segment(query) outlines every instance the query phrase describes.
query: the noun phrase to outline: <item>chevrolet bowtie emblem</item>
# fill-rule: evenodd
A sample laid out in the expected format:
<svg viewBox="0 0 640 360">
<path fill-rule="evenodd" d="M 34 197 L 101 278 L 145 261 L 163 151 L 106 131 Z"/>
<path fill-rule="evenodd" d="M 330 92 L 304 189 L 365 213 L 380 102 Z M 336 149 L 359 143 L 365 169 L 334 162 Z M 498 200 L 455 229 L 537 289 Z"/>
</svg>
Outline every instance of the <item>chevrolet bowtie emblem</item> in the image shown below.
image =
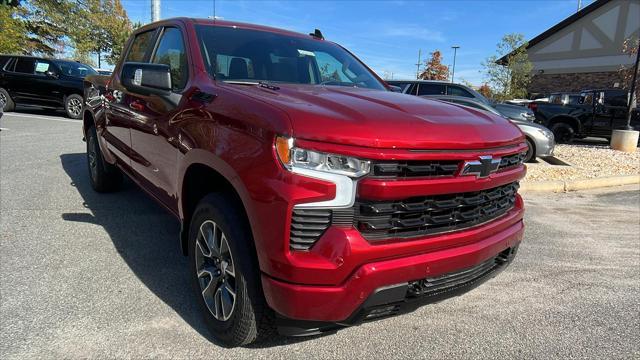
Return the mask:
<svg viewBox="0 0 640 360">
<path fill-rule="evenodd" d="M 476 161 L 465 161 L 463 169 L 461 175 L 475 175 L 479 178 L 487 177 L 492 173 L 497 171 L 501 161 L 501 158 L 494 158 L 491 156 L 480 156 L 480 160 Z"/>
</svg>

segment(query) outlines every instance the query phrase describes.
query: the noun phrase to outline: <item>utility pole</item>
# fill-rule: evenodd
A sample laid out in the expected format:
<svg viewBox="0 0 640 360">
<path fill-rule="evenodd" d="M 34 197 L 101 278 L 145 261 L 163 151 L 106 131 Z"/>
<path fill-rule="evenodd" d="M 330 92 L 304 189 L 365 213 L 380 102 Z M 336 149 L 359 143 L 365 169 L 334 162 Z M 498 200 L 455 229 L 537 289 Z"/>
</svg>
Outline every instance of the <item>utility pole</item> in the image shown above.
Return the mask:
<svg viewBox="0 0 640 360">
<path fill-rule="evenodd" d="M 417 66 L 416 79 L 419 79 L 420 72 L 421 58 L 421 49 L 419 49 L 418 61 L 416 65 Z"/>
<path fill-rule="evenodd" d="M 582 0 L 578 0 L 578 4 L 577 11 L 580 11 L 582 7 Z"/>
<path fill-rule="evenodd" d="M 160 19 L 160 0 L 151 0 L 151 20 L 152 22 L 159 21 Z"/>
<path fill-rule="evenodd" d="M 459 50 L 460 46 L 455 45 L 451 47 L 454 49 L 454 52 L 453 66 L 452 70 L 451 83 L 455 82 L 454 81 L 455 71 L 456 60 L 457 50 L 458 48 Z"/>
</svg>

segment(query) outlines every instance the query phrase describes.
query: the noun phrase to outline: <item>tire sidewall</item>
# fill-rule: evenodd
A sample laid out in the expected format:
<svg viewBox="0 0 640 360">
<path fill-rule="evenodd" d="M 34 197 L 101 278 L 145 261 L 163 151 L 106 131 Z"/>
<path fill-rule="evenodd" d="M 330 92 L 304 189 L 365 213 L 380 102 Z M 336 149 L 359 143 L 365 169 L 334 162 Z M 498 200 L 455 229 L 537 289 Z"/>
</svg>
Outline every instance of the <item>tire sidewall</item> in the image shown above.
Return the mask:
<svg viewBox="0 0 640 360">
<path fill-rule="evenodd" d="M 6 97 L 6 101 L 4 105 L 3 111 L 5 112 L 9 112 L 14 110 L 15 108 L 15 104 L 11 98 L 8 92 L 4 88 L 0 88 L 0 92 Z"/>
<path fill-rule="evenodd" d="M 551 129 L 557 142 L 562 143 L 569 143 L 573 140 L 575 132 L 572 126 L 564 122 L 560 122 L 553 125 Z"/>
<path fill-rule="evenodd" d="M 231 200 L 220 194 L 210 194 L 203 199 L 197 207 L 189 226 L 188 256 L 189 260 L 189 276 L 192 288 L 197 297 L 198 306 L 204 315 L 204 319 L 216 338 L 222 340 L 225 345 L 235 346 L 235 335 L 238 331 L 238 327 L 242 328 L 247 309 L 251 309 L 249 298 L 251 285 L 247 281 L 252 282 L 254 265 L 250 263 L 251 257 L 247 257 L 248 249 L 248 243 L 251 239 L 245 227 L 232 226 L 238 224 L 237 211 L 232 205 Z M 219 321 L 210 313 L 201 294 L 200 286 L 196 275 L 197 271 L 195 257 L 195 248 L 200 226 L 206 220 L 214 221 L 224 234 L 231 250 L 236 271 L 236 301 L 232 316 L 226 321 Z M 224 206 L 226 211 L 221 211 Z"/>
<path fill-rule="evenodd" d="M 71 94 L 65 98 L 65 112 L 67 116 L 68 117 L 74 119 L 78 119 L 82 118 L 82 108 L 80 111 L 78 115 L 75 115 L 70 112 L 69 106 L 71 99 L 77 99 L 80 101 L 81 107 L 83 103 L 83 97 L 77 94 Z"/>
<path fill-rule="evenodd" d="M 536 158 L 535 149 L 534 145 L 532 141 L 528 139 L 526 139 L 527 147 L 528 145 L 528 150 L 525 157 L 524 162 L 529 162 L 535 159 Z"/>
</svg>

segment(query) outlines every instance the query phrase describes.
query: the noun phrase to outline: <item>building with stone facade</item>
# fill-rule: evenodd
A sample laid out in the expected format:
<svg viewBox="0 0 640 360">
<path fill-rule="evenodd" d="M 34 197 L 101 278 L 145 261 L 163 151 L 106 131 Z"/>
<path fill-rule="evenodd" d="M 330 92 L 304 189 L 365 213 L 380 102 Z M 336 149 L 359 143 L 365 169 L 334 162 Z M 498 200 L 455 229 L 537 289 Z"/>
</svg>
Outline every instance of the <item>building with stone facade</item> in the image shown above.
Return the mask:
<svg viewBox="0 0 640 360">
<path fill-rule="evenodd" d="M 527 49 L 529 58 L 533 65 L 532 80 L 528 89 L 530 94 L 546 94 L 558 91 L 577 91 L 596 88 L 625 88 L 629 85 L 624 82 L 620 71 L 621 67 L 632 67 L 635 61 L 635 57 L 623 53 L 623 44 L 626 38 L 640 36 L 640 0 L 597 0 L 529 41 Z"/>
</svg>

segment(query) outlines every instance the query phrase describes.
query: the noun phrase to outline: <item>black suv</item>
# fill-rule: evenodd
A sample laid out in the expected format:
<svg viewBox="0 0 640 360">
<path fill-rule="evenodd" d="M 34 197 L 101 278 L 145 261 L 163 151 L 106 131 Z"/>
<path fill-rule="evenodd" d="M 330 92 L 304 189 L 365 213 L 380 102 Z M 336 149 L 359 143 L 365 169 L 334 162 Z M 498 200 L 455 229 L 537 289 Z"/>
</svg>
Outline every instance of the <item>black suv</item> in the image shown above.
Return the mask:
<svg viewBox="0 0 640 360">
<path fill-rule="evenodd" d="M 21 105 L 51 108 L 64 108 L 68 117 L 76 119 L 81 118 L 83 102 L 83 78 L 87 75 L 98 74 L 91 66 L 73 61 L 24 56 L 0 55 L 0 102 L 4 102 L 4 112 L 12 111 L 17 104 Z"/>
</svg>

